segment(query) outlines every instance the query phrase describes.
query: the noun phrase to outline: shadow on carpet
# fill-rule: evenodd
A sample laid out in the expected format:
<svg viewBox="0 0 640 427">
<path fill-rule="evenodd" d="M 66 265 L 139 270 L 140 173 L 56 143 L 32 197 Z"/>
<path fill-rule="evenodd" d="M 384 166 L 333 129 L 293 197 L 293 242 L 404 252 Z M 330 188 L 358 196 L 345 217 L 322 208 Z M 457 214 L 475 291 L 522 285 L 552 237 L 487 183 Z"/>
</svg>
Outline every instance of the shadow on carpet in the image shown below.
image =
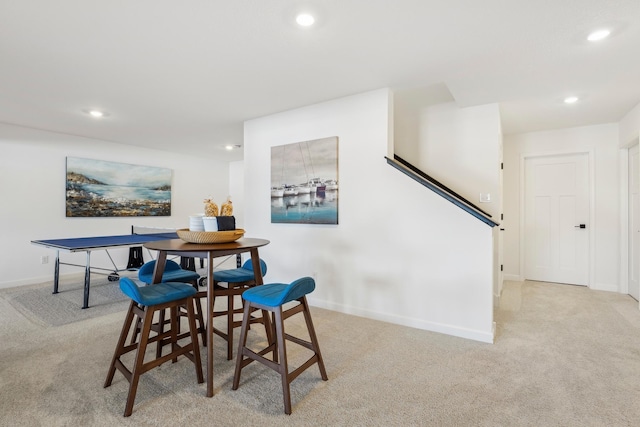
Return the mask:
<svg viewBox="0 0 640 427">
<path fill-rule="evenodd" d="M 111 282 L 102 276 L 96 278 L 92 277 L 89 298 L 89 309 L 82 309 L 83 299 L 83 283 L 59 283 L 59 293 L 53 294 L 53 283 L 49 282 L 36 285 L 24 286 L 1 290 L 0 297 L 5 299 L 13 306 L 30 320 L 44 326 L 59 326 L 75 322 L 98 317 L 126 310 L 130 300 L 121 292 L 118 281 Z"/>
</svg>

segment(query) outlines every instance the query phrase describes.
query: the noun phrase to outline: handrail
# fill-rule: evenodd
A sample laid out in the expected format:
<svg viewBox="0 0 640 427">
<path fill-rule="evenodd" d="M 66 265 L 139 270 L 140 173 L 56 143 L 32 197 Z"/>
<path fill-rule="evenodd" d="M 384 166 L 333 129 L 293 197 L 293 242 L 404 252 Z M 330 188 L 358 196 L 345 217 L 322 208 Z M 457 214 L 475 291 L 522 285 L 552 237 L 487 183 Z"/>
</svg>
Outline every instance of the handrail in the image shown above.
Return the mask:
<svg viewBox="0 0 640 427">
<path fill-rule="evenodd" d="M 398 156 L 394 154 L 394 160 L 385 156 L 387 163 L 423 185 L 442 197 L 454 204 L 491 227 L 500 225 L 491 219 L 491 215 L 481 209 L 441 183 Z"/>
<path fill-rule="evenodd" d="M 457 193 L 424 172 L 411 164 L 407 161 L 403 159 L 398 155 L 394 154 L 394 159 L 402 164 L 411 170 L 440 188 L 469 205 L 486 216 L 490 218 L 493 216 L 488 213 L 462 196 Z"/>
</svg>

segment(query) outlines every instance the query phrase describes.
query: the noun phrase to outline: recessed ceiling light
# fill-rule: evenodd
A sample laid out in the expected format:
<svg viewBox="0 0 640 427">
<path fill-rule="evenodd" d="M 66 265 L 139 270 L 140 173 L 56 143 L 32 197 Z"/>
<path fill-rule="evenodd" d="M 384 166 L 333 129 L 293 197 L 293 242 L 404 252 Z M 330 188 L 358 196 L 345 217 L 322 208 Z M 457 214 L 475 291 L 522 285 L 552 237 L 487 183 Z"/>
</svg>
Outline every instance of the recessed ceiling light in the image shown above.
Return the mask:
<svg viewBox="0 0 640 427">
<path fill-rule="evenodd" d="M 587 38 L 588 41 L 598 41 L 602 40 L 606 38 L 610 35 L 610 31 L 606 29 L 603 29 L 592 32 Z"/>
<path fill-rule="evenodd" d="M 315 19 L 312 15 L 304 13 L 303 14 L 299 14 L 296 18 L 296 22 L 301 26 L 307 27 L 313 25 L 315 21 Z"/>
<path fill-rule="evenodd" d="M 578 97 L 574 96 L 569 96 L 571 97 L 566 97 L 564 100 L 564 102 L 568 104 L 572 104 L 578 101 Z"/>
<path fill-rule="evenodd" d="M 226 150 L 233 150 L 234 146 L 233 148 L 233 145 L 227 145 L 225 146 Z"/>
<path fill-rule="evenodd" d="M 100 111 L 96 110 L 90 110 L 89 113 L 92 117 L 100 118 L 104 116 L 104 113 Z"/>
</svg>

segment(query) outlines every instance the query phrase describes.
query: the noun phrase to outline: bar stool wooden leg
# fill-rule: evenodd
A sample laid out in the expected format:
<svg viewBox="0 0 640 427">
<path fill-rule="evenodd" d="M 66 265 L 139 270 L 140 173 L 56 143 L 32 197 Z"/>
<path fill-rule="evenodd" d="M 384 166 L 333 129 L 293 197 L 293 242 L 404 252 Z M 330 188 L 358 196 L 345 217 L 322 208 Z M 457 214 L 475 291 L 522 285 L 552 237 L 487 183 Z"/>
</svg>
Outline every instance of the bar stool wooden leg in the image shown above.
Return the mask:
<svg viewBox="0 0 640 427">
<path fill-rule="evenodd" d="M 165 318 L 165 310 L 163 309 L 164 310 L 159 310 L 157 328 L 156 332 L 160 335 L 164 332 Z M 158 340 L 156 344 L 156 358 L 160 358 L 162 355 L 162 350 L 163 344 L 162 340 Z"/>
<path fill-rule="evenodd" d="M 316 335 L 306 297 L 300 300 L 304 308 L 303 312 L 310 338 L 312 349 L 315 353 L 317 358 L 317 362 L 321 376 L 324 381 L 328 380 L 323 360 Z"/>
<path fill-rule="evenodd" d="M 233 391 L 238 389 L 241 373 L 242 368 L 252 361 L 252 359 L 244 359 L 246 346 L 248 325 L 243 322 L 241 329 L 239 340 L 237 356 L 236 357 L 236 363 L 233 382 L 232 387 Z M 243 318 L 247 318 L 250 313 L 251 308 L 249 303 L 245 303 Z"/>
<path fill-rule="evenodd" d="M 276 339 L 279 359 L 278 367 L 277 371 L 280 372 L 283 391 L 284 410 L 286 414 L 291 415 L 290 382 L 288 376 L 288 369 L 285 338 L 282 312 L 282 308 L 280 305 L 274 312 L 274 318 Z"/>
<path fill-rule="evenodd" d="M 188 304 L 187 307 L 188 318 L 191 342 L 187 348 L 191 350 L 191 354 L 187 353 L 185 354 L 188 358 L 192 360 L 196 367 L 196 371 L 197 379 L 198 383 L 203 383 L 204 381 L 200 354 L 199 350 L 198 337 L 198 330 L 196 326 L 194 309 L 192 304 Z"/>
<path fill-rule="evenodd" d="M 178 356 L 183 355 L 191 360 L 195 366 L 198 383 L 204 382 L 199 350 L 198 334 L 196 329 L 193 296 L 195 291 L 181 283 L 174 283 L 170 282 L 154 285 L 148 289 L 140 288 L 130 280 L 123 278 L 121 282 L 121 289 L 132 298 L 105 381 L 104 387 L 111 386 L 116 369 L 122 373 L 129 383 L 129 388 L 125 407 L 124 416 L 128 417 L 132 413 L 140 377 L 144 373 L 170 360 L 176 363 Z M 145 355 L 148 345 L 157 341 L 161 350 L 164 345 L 169 344 L 171 350 L 168 355 L 161 356 L 145 362 Z M 167 309 L 171 310 L 168 321 L 171 329 L 151 336 L 152 330 L 156 330 L 159 325 L 153 321 L 155 313 L 162 313 Z M 180 314 L 181 306 L 186 308 L 190 332 L 186 334 L 179 331 Z M 134 361 L 131 371 L 127 368 L 120 357 L 135 350 Z M 133 327 L 134 343 L 126 344 L 127 338 Z M 188 338 L 191 340 L 186 344 L 180 345 L 179 340 Z M 141 320 L 141 325 L 137 320 L 134 327 L 134 316 Z"/>
<path fill-rule="evenodd" d="M 201 301 L 199 297 L 194 297 L 195 307 L 195 315 L 197 322 L 198 327 L 198 331 L 201 335 L 203 346 L 207 346 L 206 337 L 206 325 L 204 319 L 204 315 Z"/>
<path fill-rule="evenodd" d="M 195 321 L 197 321 L 197 332 L 200 333 L 204 347 L 206 344 L 206 326 L 202 309 L 202 305 L 199 297 L 194 297 L 193 299 L 195 304 L 194 317 Z M 164 310 L 159 311 L 159 317 L 158 322 L 152 325 L 152 330 L 161 335 L 164 331 L 164 325 L 171 322 L 171 318 L 167 321 Z M 177 309 L 178 319 L 187 315 L 188 305 L 186 304 Z M 157 342 L 156 357 L 162 357 L 162 347 L 167 344 L 166 340 Z M 177 329 L 177 333 L 182 336 L 185 336 L 180 333 L 181 329 L 179 320 L 178 320 Z M 139 332 L 141 320 L 139 318 L 136 327 L 136 333 Z M 135 343 L 136 335 L 131 338 L 131 343 Z"/>
<path fill-rule="evenodd" d="M 228 340 L 227 349 L 227 360 L 232 360 L 233 356 L 233 345 L 234 323 L 234 308 L 235 310 L 234 301 L 234 295 L 230 293 L 227 297 L 227 342 Z M 231 284 L 228 285 L 231 287 Z"/>
<path fill-rule="evenodd" d="M 178 337 L 178 333 L 180 330 L 179 322 L 180 322 L 179 312 L 179 308 L 174 306 L 170 308 L 170 336 L 169 338 L 171 346 L 171 353 L 175 354 L 178 349 L 178 343 L 177 345 Z M 177 355 L 172 359 L 172 363 L 177 363 Z"/>
<path fill-rule="evenodd" d="M 119 357 L 123 354 L 122 350 L 125 349 L 125 343 L 134 318 L 134 307 L 136 303 L 131 300 L 129 309 L 127 313 L 119 339 L 116 346 L 116 350 L 113 356 L 104 386 L 105 388 L 111 385 L 113 380 L 116 369 L 116 365 L 119 361 Z M 135 342 L 135 338 L 136 332 L 133 333 L 134 337 L 132 343 Z"/>
<path fill-rule="evenodd" d="M 315 290 L 315 281 L 310 277 L 304 277 L 287 285 L 279 283 L 263 285 L 247 290 L 242 295 L 245 305 L 244 314 L 232 388 L 234 391 L 238 388 L 242 369 L 253 361 L 257 361 L 274 370 L 280 374 L 283 392 L 284 413 L 291 414 L 292 408 L 290 386 L 291 382 L 312 365 L 317 363 L 323 380 L 328 379 L 305 295 Z M 257 352 L 247 347 L 247 339 L 248 327 L 251 322 L 249 315 L 253 308 L 263 310 L 263 319 L 271 324 L 269 328 L 275 336 L 275 342 L 270 337 L 268 346 Z M 313 355 L 305 362 L 290 372 L 287 356 L 286 341 L 290 341 L 313 351 Z M 285 333 L 284 320 L 301 312 L 304 316 L 310 339 L 309 341 Z M 298 303 L 284 310 L 283 305 L 294 301 Z M 264 356 L 269 353 L 273 353 L 271 360 Z M 268 311 L 273 317 L 270 323 Z"/>
<path fill-rule="evenodd" d="M 134 366 L 131 372 L 131 379 L 124 415 L 126 417 L 130 416 L 132 413 L 134 403 L 140 376 L 143 372 L 144 355 L 146 350 L 148 339 L 153 321 L 154 310 L 147 307 L 144 310 L 144 316 L 142 329 L 141 333 L 140 342 L 136 351 Z"/>
</svg>

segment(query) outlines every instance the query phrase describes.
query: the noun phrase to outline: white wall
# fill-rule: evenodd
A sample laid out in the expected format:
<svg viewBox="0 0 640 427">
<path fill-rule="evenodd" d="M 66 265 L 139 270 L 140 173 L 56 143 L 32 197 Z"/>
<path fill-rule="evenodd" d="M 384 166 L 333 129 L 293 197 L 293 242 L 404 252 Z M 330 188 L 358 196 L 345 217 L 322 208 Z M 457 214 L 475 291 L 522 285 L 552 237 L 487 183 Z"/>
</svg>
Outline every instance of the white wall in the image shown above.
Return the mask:
<svg viewBox="0 0 640 427">
<path fill-rule="evenodd" d="M 592 200 L 594 216 L 589 223 L 593 233 L 591 258 L 590 286 L 595 289 L 615 291 L 620 291 L 619 269 L 620 265 L 620 188 L 619 136 L 617 123 L 604 125 L 590 126 L 515 135 L 505 135 L 504 140 L 504 218 L 503 222 L 505 247 L 504 252 L 505 279 L 523 280 L 524 269 L 521 263 L 521 196 L 520 192 L 522 173 L 521 169 L 524 157 L 529 156 L 589 152 L 590 156 L 593 183 Z"/>
<path fill-rule="evenodd" d="M 317 289 L 309 298 L 312 304 L 330 309 L 487 342 L 493 341 L 493 309 L 492 294 L 493 266 L 492 229 L 386 164 L 392 117 L 392 102 L 389 90 L 378 90 L 245 122 L 244 195 L 244 219 L 247 236 L 266 238 L 272 242 L 259 252 L 269 265 L 265 282 L 288 282 L 303 275 L 316 276 Z M 270 224 L 270 148 L 274 146 L 333 136 L 339 136 L 339 226 Z"/>
<path fill-rule="evenodd" d="M 225 200 L 229 192 L 228 163 L 167 152 L 0 124 L 0 192 L 2 199 L 0 206 L 0 234 L 2 238 L 0 249 L 0 288 L 52 280 L 55 251 L 31 244 L 31 240 L 118 234 L 128 234 L 132 224 L 156 227 L 188 227 L 188 215 L 203 211 L 203 199 L 212 194 L 220 203 Z M 65 218 L 65 160 L 67 156 L 78 157 L 169 168 L 173 170 L 171 217 Z M 119 249 L 112 252 L 120 268 L 125 268 L 128 257 L 128 249 Z M 111 265 L 102 250 L 92 254 L 92 264 L 103 266 Z M 67 254 L 65 260 L 83 264 L 86 258 L 84 254 Z M 82 273 L 81 269 L 61 266 L 61 275 Z M 40 264 L 40 256 L 49 256 L 49 264 Z"/>
<path fill-rule="evenodd" d="M 620 138 L 619 136 L 620 147 L 628 147 L 633 144 L 637 143 L 640 133 L 640 104 L 638 104 L 628 113 L 622 119 L 619 124 Z"/>
<path fill-rule="evenodd" d="M 492 215 L 493 219 L 500 223 L 501 193 L 499 174 L 500 170 L 501 146 L 500 137 L 501 130 L 499 109 L 497 103 L 473 107 L 460 108 L 454 102 L 432 105 L 428 102 L 420 103 L 415 100 L 410 92 L 403 92 L 402 98 L 396 100 L 395 119 L 395 152 L 428 174 Z M 480 193 L 491 195 L 491 202 L 480 203 Z"/>
<path fill-rule="evenodd" d="M 232 195 L 232 201 L 234 209 L 234 215 L 236 219 L 236 224 L 237 228 L 244 228 L 244 212 L 245 208 L 244 203 L 244 161 L 237 161 L 229 163 L 229 194 Z"/>
</svg>

